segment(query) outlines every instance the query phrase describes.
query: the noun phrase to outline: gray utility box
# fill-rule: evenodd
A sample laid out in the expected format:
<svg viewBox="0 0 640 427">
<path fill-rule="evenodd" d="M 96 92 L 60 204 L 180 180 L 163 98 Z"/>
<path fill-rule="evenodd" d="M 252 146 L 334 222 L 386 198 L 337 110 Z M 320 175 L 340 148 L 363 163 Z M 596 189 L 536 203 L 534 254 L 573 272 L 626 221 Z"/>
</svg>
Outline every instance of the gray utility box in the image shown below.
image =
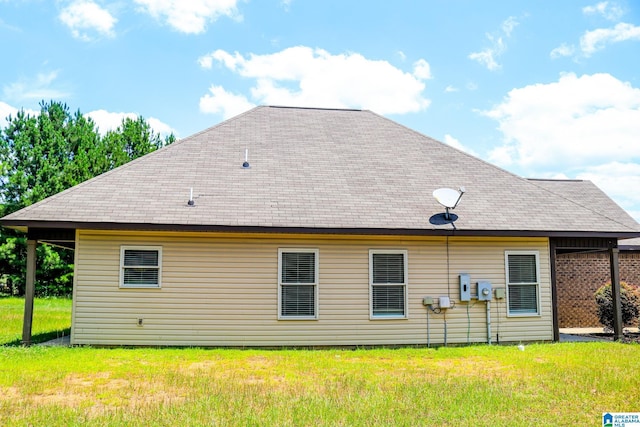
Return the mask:
<svg viewBox="0 0 640 427">
<path fill-rule="evenodd" d="M 459 274 L 460 290 L 460 301 L 471 301 L 471 285 L 470 278 L 469 274 Z"/>
</svg>

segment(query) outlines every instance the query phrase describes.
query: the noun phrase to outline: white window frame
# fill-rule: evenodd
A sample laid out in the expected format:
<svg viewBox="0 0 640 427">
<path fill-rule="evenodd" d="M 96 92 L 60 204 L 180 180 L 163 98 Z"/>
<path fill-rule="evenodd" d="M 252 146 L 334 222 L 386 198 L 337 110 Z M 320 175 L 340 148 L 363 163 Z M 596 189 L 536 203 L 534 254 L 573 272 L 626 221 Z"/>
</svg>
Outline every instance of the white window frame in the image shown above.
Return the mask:
<svg viewBox="0 0 640 427">
<path fill-rule="evenodd" d="M 540 289 L 541 289 L 540 282 L 540 258 L 539 251 L 525 250 L 511 250 L 509 251 L 505 251 L 505 272 L 507 312 L 507 317 L 537 317 L 541 316 Z M 535 255 L 536 273 L 537 282 L 527 283 L 513 283 L 513 285 L 523 286 L 521 285 L 530 286 L 536 286 L 536 312 L 527 313 L 511 312 L 510 307 L 509 294 L 510 296 L 509 288 L 512 283 L 510 282 L 509 271 L 509 255 Z"/>
<path fill-rule="evenodd" d="M 120 273 L 119 284 L 120 288 L 132 289 L 130 288 L 139 289 L 159 289 L 162 285 L 162 246 L 124 245 L 120 249 Z M 158 284 L 124 284 L 124 272 L 126 268 L 137 268 L 156 268 L 158 271 Z M 125 258 L 125 250 L 134 250 L 157 251 L 158 255 L 158 264 L 156 267 L 150 266 L 124 266 Z"/>
<path fill-rule="evenodd" d="M 406 319 L 409 317 L 408 302 L 408 251 L 403 249 L 369 249 L 369 298 L 370 320 L 389 320 Z M 373 281 L 374 276 L 373 271 L 373 258 L 375 254 L 403 254 L 404 270 L 404 283 L 374 284 Z M 373 288 L 378 285 L 385 286 L 393 285 L 402 286 L 404 287 L 404 313 L 395 315 L 386 315 L 374 314 L 373 299 Z"/>
<path fill-rule="evenodd" d="M 278 248 L 278 308 L 278 320 L 317 320 L 319 316 L 318 310 L 319 288 L 319 249 L 315 248 Z M 304 286 L 314 286 L 314 316 L 288 316 L 282 315 L 282 285 L 291 286 L 299 285 Z M 283 283 L 282 278 L 282 257 L 283 253 L 314 253 L 314 283 Z"/>
</svg>

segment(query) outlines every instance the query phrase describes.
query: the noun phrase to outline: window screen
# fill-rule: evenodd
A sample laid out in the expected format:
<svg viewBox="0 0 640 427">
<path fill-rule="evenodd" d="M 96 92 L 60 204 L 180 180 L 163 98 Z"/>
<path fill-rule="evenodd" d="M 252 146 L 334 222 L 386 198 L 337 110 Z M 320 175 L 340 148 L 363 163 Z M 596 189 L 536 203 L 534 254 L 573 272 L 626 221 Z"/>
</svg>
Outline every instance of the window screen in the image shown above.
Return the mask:
<svg viewBox="0 0 640 427">
<path fill-rule="evenodd" d="M 374 315 L 404 315 L 404 303 L 405 299 L 404 290 L 404 286 L 377 285 L 372 287 L 373 309 Z"/>
<path fill-rule="evenodd" d="M 282 264 L 281 269 L 281 283 L 315 283 L 315 253 L 311 252 L 282 252 L 281 259 Z"/>
<path fill-rule="evenodd" d="M 406 315 L 405 301 L 406 301 L 406 251 L 388 252 L 370 251 L 371 311 L 373 317 L 402 317 Z"/>
<path fill-rule="evenodd" d="M 315 316 L 315 285 L 281 285 L 281 316 Z"/>
<path fill-rule="evenodd" d="M 317 250 L 280 250 L 279 253 L 280 270 L 279 285 L 280 318 L 316 318 L 317 286 Z"/>
<path fill-rule="evenodd" d="M 400 253 L 389 254 L 377 253 L 373 253 L 373 284 L 392 283 L 404 283 L 404 254 Z"/>
<path fill-rule="evenodd" d="M 538 258 L 537 253 L 518 254 L 510 253 L 507 256 L 507 275 L 508 297 L 508 304 L 509 314 L 517 315 L 518 314 L 538 314 L 539 310 L 538 303 L 539 299 L 538 292 L 539 287 L 538 272 Z"/>
<path fill-rule="evenodd" d="M 150 249 L 128 248 L 124 247 L 121 252 L 122 262 L 122 276 L 121 285 L 127 287 L 160 287 L 160 259 L 161 253 L 159 249 Z"/>
</svg>

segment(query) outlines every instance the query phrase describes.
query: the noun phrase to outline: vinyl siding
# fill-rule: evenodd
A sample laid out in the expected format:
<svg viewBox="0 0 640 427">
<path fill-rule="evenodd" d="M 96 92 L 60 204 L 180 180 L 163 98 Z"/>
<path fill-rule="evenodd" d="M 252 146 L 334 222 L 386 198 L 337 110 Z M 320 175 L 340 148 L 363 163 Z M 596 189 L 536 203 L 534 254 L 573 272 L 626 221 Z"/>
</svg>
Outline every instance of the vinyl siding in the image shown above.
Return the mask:
<svg viewBox="0 0 640 427">
<path fill-rule="evenodd" d="M 444 315 L 429 312 L 429 326 L 427 330 L 427 309 L 421 304 L 424 296 L 438 297 L 449 295 L 456 305 L 446 312 L 447 343 L 487 342 L 486 303 L 473 300 L 468 304 L 459 301 L 458 274 L 470 273 L 474 294 L 476 280 L 490 280 L 494 288 L 505 287 L 504 251 L 509 250 L 536 250 L 540 252 L 540 287 L 541 315 L 529 317 L 506 317 L 506 300 L 492 300 L 491 305 L 492 340 L 509 341 L 547 340 L 553 339 L 548 246 L 548 239 L 480 238 L 448 238 L 440 237 L 421 238 L 278 235 L 240 235 L 205 233 L 102 232 L 77 231 L 73 319 L 71 339 L 73 344 L 124 345 L 245 346 L 379 345 L 444 343 Z M 319 249 L 318 320 L 278 320 L 278 248 Z M 369 304 L 369 249 L 407 249 L 408 269 L 408 319 L 370 319 Z M 158 289 L 124 289 L 119 287 L 120 245 L 162 246 L 162 287 Z"/>
</svg>

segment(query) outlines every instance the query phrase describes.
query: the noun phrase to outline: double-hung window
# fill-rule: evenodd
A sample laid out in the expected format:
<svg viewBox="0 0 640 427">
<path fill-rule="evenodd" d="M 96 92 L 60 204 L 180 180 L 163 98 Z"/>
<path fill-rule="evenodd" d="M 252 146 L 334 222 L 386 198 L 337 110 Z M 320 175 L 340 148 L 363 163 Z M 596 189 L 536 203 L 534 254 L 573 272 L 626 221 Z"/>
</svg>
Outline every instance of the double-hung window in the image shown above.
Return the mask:
<svg viewBox="0 0 640 427">
<path fill-rule="evenodd" d="M 120 286 L 126 288 L 161 288 L 162 264 L 162 248 L 157 246 L 122 246 L 120 258 Z"/>
<path fill-rule="evenodd" d="M 318 285 L 318 249 L 284 249 L 280 248 L 278 252 L 278 272 L 279 282 L 278 305 L 278 319 L 317 319 Z"/>
<path fill-rule="evenodd" d="M 370 314 L 371 318 L 407 318 L 407 250 L 370 250 L 369 257 L 370 297 Z"/>
<path fill-rule="evenodd" d="M 507 251 L 505 254 L 508 308 L 508 314 L 511 316 L 528 316 L 540 314 L 539 290 L 539 253 L 536 251 Z"/>
</svg>

